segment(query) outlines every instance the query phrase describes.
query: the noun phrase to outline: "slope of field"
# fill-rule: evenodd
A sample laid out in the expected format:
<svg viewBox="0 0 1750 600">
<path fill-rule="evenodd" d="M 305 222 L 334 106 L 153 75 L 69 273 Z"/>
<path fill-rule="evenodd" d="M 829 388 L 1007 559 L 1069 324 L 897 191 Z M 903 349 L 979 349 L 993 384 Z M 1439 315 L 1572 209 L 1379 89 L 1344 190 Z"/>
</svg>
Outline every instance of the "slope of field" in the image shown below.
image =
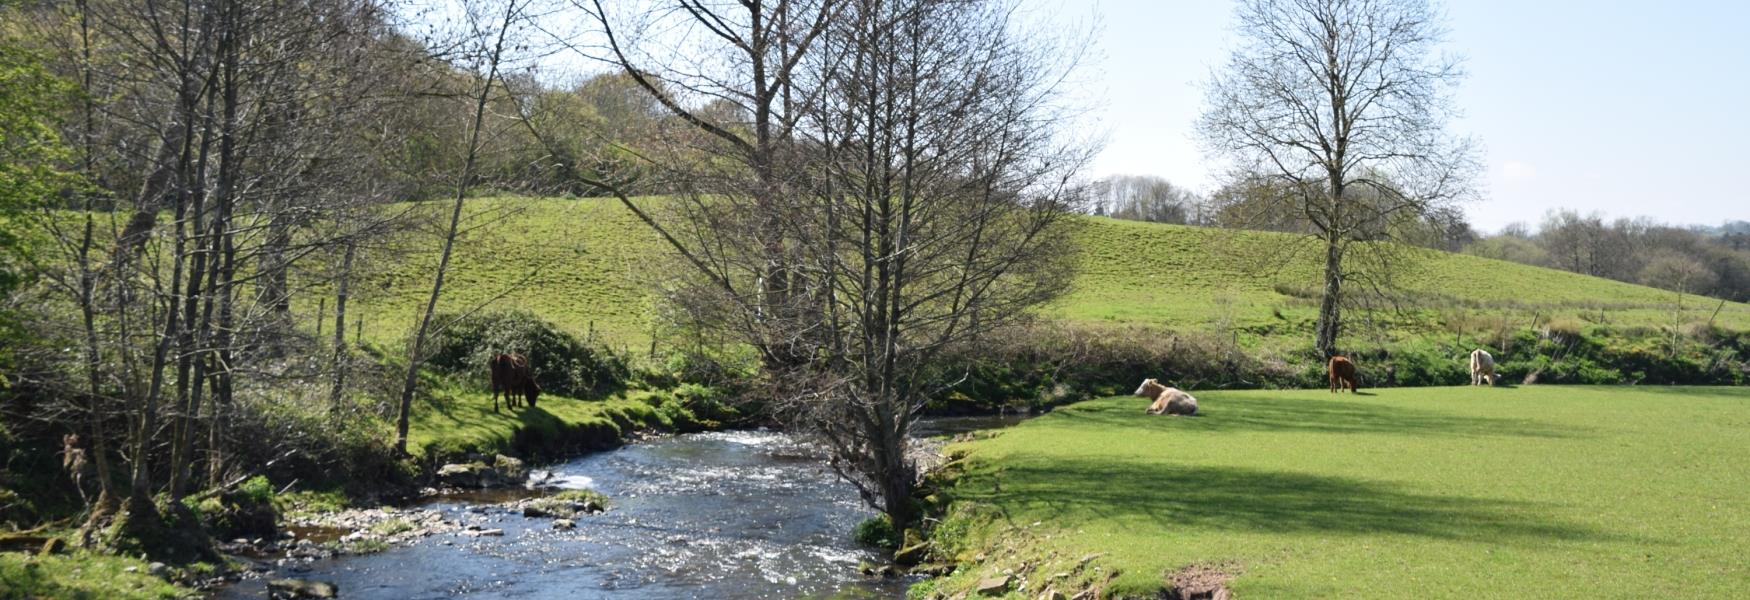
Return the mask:
<svg viewBox="0 0 1750 600">
<path fill-rule="evenodd" d="M 1192 418 L 1144 417 L 1144 400 L 1119 396 L 1076 404 L 950 450 L 967 453 L 965 472 L 949 492 L 959 507 L 978 506 L 986 521 L 943 528 L 974 531 L 963 560 L 985 551 L 988 561 L 963 566 L 940 590 L 960 589 L 1006 569 L 1033 570 L 1031 591 L 1042 589 L 1056 572 L 1076 571 L 1075 559 L 1100 552 L 1101 573 L 1119 573 L 1108 590 L 1140 598 L 1160 589 L 1167 573 L 1198 562 L 1238 574 L 1232 588 L 1240 598 L 1458 598 L 1739 597 L 1750 585 L 1750 473 L 1750 389 L 1532 386 L 1520 388 L 1432 388 L 1379 390 L 1377 394 L 1333 396 L 1325 391 L 1201 392 L 1204 415 Z"/>
<path fill-rule="evenodd" d="M 530 310 L 576 334 L 587 335 L 593 330 L 599 339 L 616 347 L 648 346 L 657 303 L 652 301 L 662 274 L 675 267 L 659 238 L 617 202 L 601 199 L 472 198 L 467 204 L 463 235 L 453 250 L 450 275 L 438 311 L 458 312 L 481 308 Z M 392 268 L 373 277 L 360 301 L 368 339 L 387 343 L 403 339 L 426 300 L 441 249 L 439 239 L 420 238 Z M 436 213 L 447 208 L 447 203 L 431 203 L 420 208 Z"/>
<path fill-rule="evenodd" d="M 1282 234 L 1189 227 L 1090 217 L 1082 234 L 1083 264 L 1075 290 L 1056 310 L 1073 318 L 1180 325 L 1214 324 L 1226 319 L 1240 325 L 1269 323 L 1278 311 L 1289 319 L 1313 319 L 1316 307 L 1310 299 L 1318 289 L 1322 250 L 1310 242 Z M 1393 279 L 1405 293 L 1399 304 L 1431 310 L 1467 310 L 1498 315 L 1512 313 L 1524 323 L 1585 315 L 1619 325 L 1671 325 L 1677 296 L 1671 292 L 1578 274 L 1467 255 L 1417 249 L 1400 262 Z M 1750 304 L 1726 303 L 1716 322 L 1739 328 L 1750 326 Z M 1685 301 L 1681 322 L 1708 319 L 1718 302 L 1692 296 Z"/>
<path fill-rule="evenodd" d="M 580 335 L 592 331 L 614 346 L 640 348 L 649 345 L 658 308 L 653 292 L 666 275 L 686 267 L 676 262 L 658 238 L 617 202 L 605 199 L 486 198 L 468 201 L 468 232 L 456 247 L 450 280 L 439 310 L 460 311 L 489 303 L 492 307 L 529 309 Z M 1154 224 L 1089 217 L 1078 233 L 1084 253 L 1073 292 L 1046 310 L 1074 320 L 1156 324 L 1177 327 L 1261 326 L 1282 323 L 1309 331 L 1315 308 L 1308 296 L 1318 287 L 1318 255 L 1284 235 Z M 1680 318 L 1674 316 L 1675 293 L 1598 278 L 1458 254 L 1426 251 L 1396 278 L 1409 293 L 1399 303 L 1442 319 L 1460 312 L 1506 318 L 1521 324 L 1579 317 L 1619 325 L 1667 325 L 1708 320 L 1718 302 L 1690 297 Z M 368 286 L 361 301 L 368 337 L 385 343 L 404 335 L 425 298 L 438 254 L 438 242 L 427 239 Z M 1726 303 L 1715 322 L 1738 329 L 1750 328 L 1750 304 Z M 437 215 L 443 202 L 420 207 Z M 659 207 L 661 199 L 640 200 Z"/>
</svg>

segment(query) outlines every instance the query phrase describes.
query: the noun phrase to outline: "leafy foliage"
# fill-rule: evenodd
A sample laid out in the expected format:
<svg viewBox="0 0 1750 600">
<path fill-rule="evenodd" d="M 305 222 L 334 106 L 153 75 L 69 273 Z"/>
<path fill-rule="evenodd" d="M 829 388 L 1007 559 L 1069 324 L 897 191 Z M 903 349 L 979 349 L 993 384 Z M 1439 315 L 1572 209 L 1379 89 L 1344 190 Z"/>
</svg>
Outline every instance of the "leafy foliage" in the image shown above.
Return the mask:
<svg viewBox="0 0 1750 600">
<path fill-rule="evenodd" d="M 901 542 L 899 532 L 895 530 L 889 518 L 884 514 L 868 518 L 858 523 L 853 530 L 853 538 L 859 543 L 879 548 L 890 549 L 896 549 Z"/>
<path fill-rule="evenodd" d="M 450 324 L 432 341 L 433 353 L 428 363 L 437 369 L 480 377 L 488 372 L 488 362 L 495 353 L 520 353 L 528 358 L 535 378 L 545 392 L 575 398 L 591 397 L 622 388 L 629 375 L 629 369 L 622 359 L 609 351 L 591 346 L 526 310 L 481 313 L 467 316 L 438 315 L 438 322 Z"/>
<path fill-rule="evenodd" d="M 29 253 L 28 237 L 22 236 L 22 212 L 45 204 L 57 194 L 75 183 L 76 179 L 59 167 L 69 156 L 55 128 L 61 111 L 73 88 L 49 72 L 36 54 L 11 44 L 0 30 L 0 391 L 7 386 L 8 356 L 22 334 L 16 326 L 16 317 L 6 312 L 9 303 L 3 302 L 28 279 L 22 265 Z M 12 9 L 0 1 L 0 18 L 7 18 Z"/>
</svg>

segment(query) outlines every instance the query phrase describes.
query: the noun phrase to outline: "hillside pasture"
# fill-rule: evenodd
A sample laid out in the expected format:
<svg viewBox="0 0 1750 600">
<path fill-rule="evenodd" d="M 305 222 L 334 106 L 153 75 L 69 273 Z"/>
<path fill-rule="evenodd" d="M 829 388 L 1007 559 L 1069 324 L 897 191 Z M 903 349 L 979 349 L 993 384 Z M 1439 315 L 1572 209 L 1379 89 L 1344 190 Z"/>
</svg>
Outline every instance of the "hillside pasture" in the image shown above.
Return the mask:
<svg viewBox="0 0 1750 600">
<path fill-rule="evenodd" d="M 595 336 L 613 347 L 642 348 L 649 346 L 660 307 L 655 295 L 662 281 L 683 267 L 656 235 L 615 200 L 499 197 L 469 200 L 465 243 L 457 245 L 441 310 L 460 311 L 488 302 L 494 308 L 530 310 L 579 336 Z M 1246 328 L 1254 338 L 1286 333 L 1310 339 L 1318 277 L 1317 258 L 1306 240 L 1283 234 L 1179 226 L 1087 217 L 1077 231 L 1083 254 L 1072 292 L 1047 308 L 1045 314 L 1077 321 L 1156 325 L 1188 329 Z M 1716 325 L 1750 330 L 1750 305 L 1688 297 L 1681 313 L 1675 311 L 1676 295 L 1662 290 L 1525 265 L 1439 251 L 1415 251 L 1416 259 L 1394 276 L 1401 286 L 1395 311 L 1381 314 L 1394 338 L 1444 331 L 1454 322 L 1526 327 L 1564 320 L 1617 326 L 1656 327 L 1706 322 L 1717 307 Z M 439 245 L 434 240 L 416 245 L 388 271 L 374 276 L 359 301 L 368 339 L 384 343 L 402 339 L 428 291 Z M 307 300 L 295 307 L 305 322 L 314 322 L 314 308 Z M 660 210 L 662 198 L 637 200 Z M 417 208 L 439 212 L 439 203 Z"/>
</svg>

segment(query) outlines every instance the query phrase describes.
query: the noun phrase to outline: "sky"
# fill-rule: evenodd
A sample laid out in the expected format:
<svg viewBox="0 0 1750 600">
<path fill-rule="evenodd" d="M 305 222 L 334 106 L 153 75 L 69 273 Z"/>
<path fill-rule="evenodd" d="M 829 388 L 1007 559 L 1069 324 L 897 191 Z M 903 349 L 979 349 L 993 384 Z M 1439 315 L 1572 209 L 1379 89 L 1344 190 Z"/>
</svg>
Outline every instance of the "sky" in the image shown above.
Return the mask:
<svg viewBox="0 0 1750 600">
<path fill-rule="evenodd" d="M 1750 220 L 1750 36 L 1741 30 L 1750 20 L 1750 0 L 1646 2 L 1556 0 L 1450 0 L 1443 5 L 1449 18 L 1446 51 L 1462 56 L 1468 76 L 1458 85 L 1454 99 L 1463 116 L 1450 125 L 1453 132 L 1475 138 L 1483 149 L 1482 199 L 1465 205 L 1470 220 L 1477 229 L 1492 233 L 1515 221 L 1535 225 L 1549 211 L 1564 207 L 1611 218 L 1645 216 L 1664 223 L 1715 225 L 1727 220 Z M 1205 193 L 1217 186 L 1218 165 L 1205 158 L 1192 126 L 1203 107 L 1203 83 L 1233 47 L 1231 1 L 1063 0 L 1043 10 L 1066 23 L 1096 23 L 1095 52 L 1082 64 L 1080 91 L 1095 108 L 1086 116 L 1103 132 L 1106 145 L 1089 170 L 1091 175 L 1151 174 Z"/>
</svg>

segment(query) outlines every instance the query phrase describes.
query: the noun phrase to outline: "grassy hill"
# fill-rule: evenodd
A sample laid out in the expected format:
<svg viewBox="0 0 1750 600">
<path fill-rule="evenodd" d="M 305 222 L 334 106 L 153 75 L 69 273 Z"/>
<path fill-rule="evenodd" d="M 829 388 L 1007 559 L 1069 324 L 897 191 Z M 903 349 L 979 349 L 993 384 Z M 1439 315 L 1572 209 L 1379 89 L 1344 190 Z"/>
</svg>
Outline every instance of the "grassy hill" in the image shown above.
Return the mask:
<svg viewBox="0 0 1750 600">
<path fill-rule="evenodd" d="M 467 232 L 453 256 L 451 282 L 439 310 L 460 311 L 482 304 L 531 310 L 579 335 L 594 334 L 616 347 L 643 348 L 650 344 L 658 305 L 653 292 L 667 274 L 681 268 L 655 235 L 617 202 L 604 199 L 482 198 L 469 202 Z M 1319 258 L 1303 240 L 1281 234 L 1176 226 L 1087 217 L 1079 231 L 1083 266 L 1072 293 L 1046 309 L 1048 313 L 1074 321 L 1149 324 L 1189 329 L 1243 327 L 1261 336 L 1290 336 L 1295 343 L 1310 343 L 1315 308 Z M 1395 275 L 1404 293 L 1396 301 L 1402 312 L 1378 313 L 1389 328 L 1354 335 L 1388 339 L 1394 336 L 1530 325 L 1562 320 L 1636 327 L 1667 326 L 1707 321 L 1718 302 L 1689 296 L 1678 314 L 1672 292 L 1553 270 L 1438 251 L 1418 251 L 1415 263 Z M 439 246 L 427 238 L 372 281 L 360 302 L 368 339 L 388 343 L 403 336 L 427 293 Z M 1726 303 L 1715 322 L 1734 329 L 1750 329 L 1750 304 Z M 313 321 L 313 307 L 307 302 L 296 308 Z M 444 207 L 435 203 L 418 208 L 436 213 Z"/>
</svg>

